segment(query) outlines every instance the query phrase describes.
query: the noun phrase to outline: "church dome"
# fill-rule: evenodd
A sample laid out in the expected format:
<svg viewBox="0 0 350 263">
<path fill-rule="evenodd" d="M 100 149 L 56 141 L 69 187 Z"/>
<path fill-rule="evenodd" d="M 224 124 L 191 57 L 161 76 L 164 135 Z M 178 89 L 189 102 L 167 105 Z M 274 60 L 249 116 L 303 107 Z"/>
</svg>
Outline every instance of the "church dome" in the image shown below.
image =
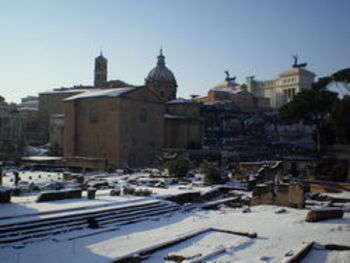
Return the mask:
<svg viewBox="0 0 350 263">
<path fill-rule="evenodd" d="M 167 82 L 172 84 L 175 86 L 177 86 L 176 80 L 174 75 L 171 70 L 168 69 L 165 65 L 165 57 L 162 53 L 162 50 L 160 50 L 160 54 L 158 57 L 157 66 L 150 71 L 146 78 L 146 82 Z"/>
</svg>

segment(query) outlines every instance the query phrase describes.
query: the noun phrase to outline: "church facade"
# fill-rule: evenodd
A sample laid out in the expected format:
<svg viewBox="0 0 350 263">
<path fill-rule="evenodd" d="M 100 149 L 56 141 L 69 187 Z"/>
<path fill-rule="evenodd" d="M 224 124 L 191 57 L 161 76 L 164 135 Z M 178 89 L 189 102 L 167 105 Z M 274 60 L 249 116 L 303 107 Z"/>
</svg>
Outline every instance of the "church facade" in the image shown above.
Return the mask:
<svg viewBox="0 0 350 263">
<path fill-rule="evenodd" d="M 157 155 L 165 148 L 184 149 L 201 147 L 201 123 L 199 113 L 199 104 L 189 100 L 176 100 L 177 84 L 174 75 L 165 65 L 165 58 L 161 49 L 156 65 L 149 73 L 145 79 L 145 84 L 141 86 L 127 85 L 121 87 L 112 81 L 107 81 L 107 67 L 102 67 L 102 71 L 95 71 L 95 88 L 64 99 L 65 108 L 64 139 L 63 145 L 64 157 L 67 165 L 104 169 L 111 168 L 134 167 L 146 166 L 152 163 Z M 108 61 L 99 56 L 95 61 L 95 67 L 102 61 Z"/>
</svg>

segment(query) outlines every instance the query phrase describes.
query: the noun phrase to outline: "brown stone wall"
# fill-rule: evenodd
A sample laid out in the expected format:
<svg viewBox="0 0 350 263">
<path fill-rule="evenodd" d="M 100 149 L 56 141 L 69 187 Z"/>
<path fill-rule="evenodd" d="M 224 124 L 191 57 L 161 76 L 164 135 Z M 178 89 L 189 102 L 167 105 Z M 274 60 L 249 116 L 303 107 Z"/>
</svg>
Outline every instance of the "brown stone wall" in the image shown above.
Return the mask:
<svg viewBox="0 0 350 263">
<path fill-rule="evenodd" d="M 289 193 L 289 185 L 287 184 L 283 184 L 279 185 L 276 185 L 275 188 L 275 194 L 272 204 L 282 206 L 290 206 Z"/>
<path fill-rule="evenodd" d="M 117 99 L 109 98 L 90 98 L 82 100 L 76 102 L 76 134 L 75 138 L 76 142 L 75 155 L 96 158 L 106 158 L 112 162 L 119 158 L 117 152 L 118 148 L 117 144 L 119 137 L 119 131 L 118 126 L 120 123 L 118 107 L 119 103 Z"/>
<path fill-rule="evenodd" d="M 257 107 L 257 102 L 255 97 L 249 94 L 245 95 L 240 95 L 236 94 L 238 95 L 232 95 L 231 98 L 234 102 L 240 109 L 245 110 L 256 109 Z"/>
<path fill-rule="evenodd" d="M 168 148 L 186 149 L 191 148 L 200 148 L 201 146 L 202 130 L 200 118 L 200 107 L 198 103 L 175 103 L 173 104 L 167 104 L 167 114 L 174 116 L 165 118 L 165 147 Z"/>
<path fill-rule="evenodd" d="M 201 122 L 197 119 L 179 119 L 165 118 L 165 148 L 187 149 L 194 148 L 201 148 Z"/>
<path fill-rule="evenodd" d="M 159 83 L 154 82 L 152 83 L 147 83 L 148 88 L 161 100 L 165 102 L 166 101 L 172 100 L 176 98 L 176 94 L 177 90 L 176 86 L 172 85 L 173 84 Z"/>
<path fill-rule="evenodd" d="M 271 186 L 269 185 L 258 185 L 253 189 L 252 196 L 251 205 L 270 204 L 272 204 L 274 198 Z"/>
<path fill-rule="evenodd" d="M 120 166 L 143 166 L 148 164 L 154 160 L 154 156 L 160 151 L 164 144 L 164 123 L 165 105 L 154 97 L 154 96 L 147 88 L 143 88 L 129 94 L 125 98 L 121 99 L 120 136 L 120 142 L 117 144 L 120 149 Z"/>
<path fill-rule="evenodd" d="M 207 99 L 203 99 L 202 103 L 203 102 L 207 102 L 212 103 L 216 101 L 225 100 L 230 100 L 243 111 L 249 111 L 256 110 L 258 106 L 258 98 L 253 95 L 248 93 L 246 94 L 235 94 L 228 92 L 224 92 L 220 91 L 210 90 L 208 93 Z"/>
<path fill-rule="evenodd" d="M 291 183 L 289 186 L 289 198 L 290 206 L 297 208 L 303 208 L 305 205 L 304 193 L 305 193 L 304 187 L 302 184 L 298 183 Z"/>
<path fill-rule="evenodd" d="M 51 115 L 50 120 L 50 128 L 49 126 L 50 131 L 49 136 L 50 134 L 49 139 L 51 146 L 51 153 L 55 155 L 62 155 L 63 151 L 63 147 L 64 129 L 64 114 L 57 114 L 55 115 Z"/>
<path fill-rule="evenodd" d="M 70 157 L 75 156 L 75 143 L 76 143 L 75 139 L 76 129 L 75 131 L 76 123 L 75 119 L 76 117 L 76 113 L 75 106 L 76 102 L 74 101 L 68 101 L 70 102 L 65 102 L 65 123 L 64 128 L 63 149 L 63 154 L 65 157 L 72 156 Z"/>
<path fill-rule="evenodd" d="M 211 89 L 208 93 L 208 100 L 209 102 L 213 102 L 215 101 L 227 99 L 227 100 L 231 99 L 231 97 L 229 93 L 227 92 L 219 92 L 212 90 Z"/>
<path fill-rule="evenodd" d="M 119 138 L 118 129 L 119 122 L 118 105 L 118 100 L 113 98 L 89 98 L 84 100 L 70 101 L 66 102 L 65 136 L 64 143 L 64 155 L 67 157 L 77 156 L 81 157 L 98 158 L 107 158 L 111 163 L 115 163 L 118 158 L 118 150 L 117 143 Z"/>
<path fill-rule="evenodd" d="M 167 104 L 167 113 L 173 115 L 183 115 L 196 116 L 200 116 L 200 108 L 199 104 L 195 103 L 175 103 L 171 104 Z"/>
<path fill-rule="evenodd" d="M 253 190 L 251 204 L 254 205 L 267 204 L 274 205 L 291 207 L 298 208 L 304 208 L 304 189 L 302 185 L 295 183 L 290 184 L 286 184 L 276 185 L 273 190 L 272 185 L 260 185 L 256 186 Z"/>
<path fill-rule="evenodd" d="M 48 140 L 50 115 L 55 114 L 64 114 L 65 110 L 65 108 L 64 99 L 82 92 L 77 91 L 73 91 L 71 92 L 61 92 L 43 93 L 39 94 L 39 109 L 38 116 L 40 127 L 46 134 L 46 140 Z"/>
<path fill-rule="evenodd" d="M 145 88 L 141 88 L 124 96 L 116 98 L 88 98 L 66 102 L 66 116 L 64 152 L 66 157 L 84 157 L 86 158 L 107 160 L 107 166 L 121 167 L 130 166 L 132 167 L 145 165 L 152 161 L 155 154 L 159 152 L 164 143 L 164 118 L 165 108 L 164 103 L 161 102 Z M 81 158 L 79 162 L 84 163 L 87 159 Z"/>
</svg>

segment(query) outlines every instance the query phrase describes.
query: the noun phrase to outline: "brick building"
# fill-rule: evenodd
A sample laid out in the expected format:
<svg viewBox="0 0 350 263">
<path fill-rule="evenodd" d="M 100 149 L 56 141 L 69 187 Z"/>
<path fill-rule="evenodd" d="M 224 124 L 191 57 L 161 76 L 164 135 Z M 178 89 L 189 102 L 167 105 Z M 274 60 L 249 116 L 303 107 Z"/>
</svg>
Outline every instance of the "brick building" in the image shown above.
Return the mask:
<svg viewBox="0 0 350 263">
<path fill-rule="evenodd" d="M 145 86 L 139 87 L 130 87 L 114 89 L 108 89 L 88 92 L 74 96 L 65 100 L 66 107 L 65 116 L 64 156 L 79 165 L 81 158 L 85 163 L 87 159 L 103 160 L 105 167 L 111 167 L 140 166 L 145 165 L 151 161 L 153 157 L 161 148 L 164 142 L 164 121 L 165 105 Z M 94 162 L 91 163 L 92 168 L 96 168 Z"/>
<path fill-rule="evenodd" d="M 261 96 L 258 96 L 248 91 L 247 90 L 245 85 L 240 85 L 235 82 L 235 77 L 231 78 L 227 71 L 227 76 L 224 81 L 225 82 L 220 83 L 208 91 L 207 96 L 201 97 L 195 97 L 193 101 L 201 102 L 205 104 L 215 104 L 218 102 L 222 102 L 224 101 L 229 102 L 238 108 L 241 112 L 251 112 L 264 111 L 270 109 L 270 103 L 269 99 Z"/>
<path fill-rule="evenodd" d="M 180 149 L 201 148 L 201 134 L 200 107 L 198 103 L 188 100 L 176 100 L 177 83 L 174 75 L 165 65 L 165 58 L 161 51 L 159 55 L 156 67 L 150 71 L 145 80 L 145 85 L 141 86 L 117 87 L 113 86 L 115 82 L 108 82 L 100 88 L 74 95 L 64 100 L 65 107 L 64 142 L 64 156 L 68 165 L 74 165 L 86 167 L 103 169 L 115 167 L 129 167 L 149 165 L 154 159 L 155 155 L 160 153 L 164 147 Z"/>
</svg>

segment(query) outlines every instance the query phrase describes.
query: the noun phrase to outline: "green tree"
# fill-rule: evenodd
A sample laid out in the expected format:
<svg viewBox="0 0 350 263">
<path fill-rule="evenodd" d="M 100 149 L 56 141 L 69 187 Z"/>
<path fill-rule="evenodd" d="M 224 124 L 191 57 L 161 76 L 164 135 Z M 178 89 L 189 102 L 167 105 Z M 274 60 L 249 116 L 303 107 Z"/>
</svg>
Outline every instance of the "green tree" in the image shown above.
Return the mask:
<svg viewBox="0 0 350 263">
<path fill-rule="evenodd" d="M 190 164 L 189 160 L 185 158 L 180 156 L 175 160 L 166 162 L 165 165 L 165 166 L 168 170 L 170 175 L 176 177 L 180 178 L 186 176 L 190 168 Z"/>
<path fill-rule="evenodd" d="M 350 82 L 350 68 L 346 68 L 348 69 L 343 69 L 338 71 L 331 76 L 332 80 L 344 82 Z"/>
<path fill-rule="evenodd" d="M 350 97 L 346 96 L 341 100 L 337 103 L 332 114 L 332 118 L 334 126 L 337 139 L 338 142 L 346 144 L 350 143 Z"/>
<path fill-rule="evenodd" d="M 218 184 L 222 182 L 219 169 L 212 164 L 211 164 L 206 161 L 204 161 L 201 166 L 202 173 L 204 174 L 204 183 L 209 185 Z"/>
<path fill-rule="evenodd" d="M 320 152 L 323 145 L 322 138 L 328 138 L 321 131 L 328 131 L 328 129 L 325 129 L 329 121 L 329 117 L 332 111 L 334 106 L 338 100 L 337 93 L 326 90 L 326 86 L 329 82 L 329 79 L 323 78 L 314 84 L 312 89 L 304 90 L 297 94 L 295 96 L 292 101 L 286 104 L 280 108 L 280 116 L 282 120 L 288 123 L 294 123 L 301 122 L 305 124 L 315 125 L 316 129 L 316 135 L 315 137 L 317 146 L 317 150 Z"/>
</svg>

